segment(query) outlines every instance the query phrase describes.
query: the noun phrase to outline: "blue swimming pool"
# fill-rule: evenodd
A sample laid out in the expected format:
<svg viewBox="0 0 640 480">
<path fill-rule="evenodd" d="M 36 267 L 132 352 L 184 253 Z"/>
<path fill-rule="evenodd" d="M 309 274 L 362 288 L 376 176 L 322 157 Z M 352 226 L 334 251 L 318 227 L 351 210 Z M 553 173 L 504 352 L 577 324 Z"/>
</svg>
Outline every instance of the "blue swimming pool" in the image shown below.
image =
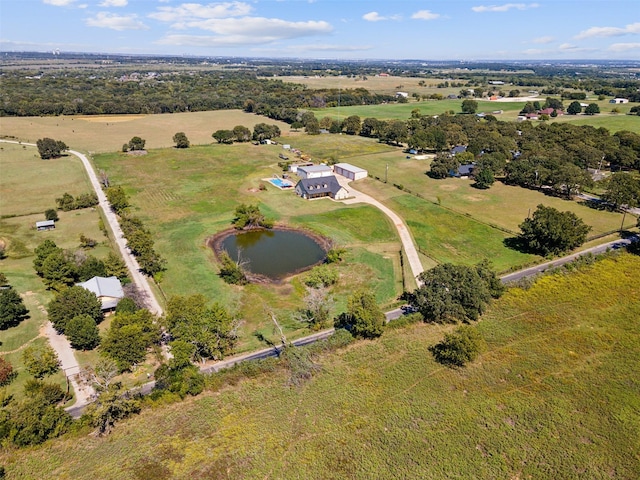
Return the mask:
<svg viewBox="0 0 640 480">
<path fill-rule="evenodd" d="M 269 182 L 273 184 L 275 186 L 282 189 L 291 188 L 293 187 L 293 184 L 287 180 L 285 180 L 278 178 L 271 178 L 273 179 L 269 179 Z"/>
</svg>

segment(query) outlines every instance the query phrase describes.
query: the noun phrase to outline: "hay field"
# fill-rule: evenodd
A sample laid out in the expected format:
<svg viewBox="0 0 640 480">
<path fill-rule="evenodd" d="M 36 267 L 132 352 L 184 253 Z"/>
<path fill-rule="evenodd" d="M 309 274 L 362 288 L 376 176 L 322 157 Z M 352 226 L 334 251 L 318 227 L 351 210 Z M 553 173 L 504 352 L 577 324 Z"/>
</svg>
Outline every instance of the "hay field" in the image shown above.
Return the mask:
<svg viewBox="0 0 640 480">
<path fill-rule="evenodd" d="M 477 361 L 463 369 L 448 369 L 434 362 L 427 348 L 452 327 L 420 324 L 385 332 L 377 341 L 360 341 L 342 350 L 317 358 L 322 370 L 300 387 L 286 387 L 286 373 L 278 370 L 229 385 L 212 381 L 212 391 L 176 404 L 154 408 L 118 425 L 110 437 L 98 438 L 82 433 L 55 440 L 34 448 L 0 453 L 9 479 L 27 478 L 90 479 L 156 478 L 171 479 L 364 479 L 383 478 L 466 479 L 527 479 L 546 480 L 640 478 L 640 385 L 636 379 L 640 364 L 640 307 L 635 273 L 640 269 L 639 256 L 626 255 L 597 263 L 573 274 L 545 277 L 528 290 L 513 289 L 493 305 L 477 326 L 488 345 Z"/>
<path fill-rule="evenodd" d="M 133 136 L 139 136 L 146 140 L 146 149 L 173 147 L 173 134 L 183 131 L 193 145 L 213 143 L 212 133 L 219 129 L 231 129 L 237 125 L 243 125 L 252 130 L 255 124 L 264 122 L 278 125 L 283 132 L 289 131 L 289 126 L 284 123 L 236 110 L 216 111 L 150 115 L 124 115 L 33 117 L 0 117 L 0 136 L 13 138 L 33 143 L 39 138 L 48 137 L 64 141 L 70 148 L 82 151 L 98 153 L 120 151 L 123 144 L 128 142 Z"/>
</svg>

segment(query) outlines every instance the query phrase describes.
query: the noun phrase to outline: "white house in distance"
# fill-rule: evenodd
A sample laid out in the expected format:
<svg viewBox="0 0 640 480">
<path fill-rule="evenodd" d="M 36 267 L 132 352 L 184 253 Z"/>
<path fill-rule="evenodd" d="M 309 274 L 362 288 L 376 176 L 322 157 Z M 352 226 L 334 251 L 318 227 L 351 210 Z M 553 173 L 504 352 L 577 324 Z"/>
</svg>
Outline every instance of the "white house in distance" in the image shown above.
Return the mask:
<svg viewBox="0 0 640 480">
<path fill-rule="evenodd" d="M 609 103 L 614 104 L 624 104 L 629 102 L 629 100 L 625 98 L 614 98 L 609 101 Z"/>
<path fill-rule="evenodd" d="M 296 172 L 298 176 L 302 179 L 306 179 L 319 178 L 324 177 L 333 176 L 333 171 L 329 166 L 325 165 L 313 165 L 309 166 L 298 166 Z"/>
<path fill-rule="evenodd" d="M 367 170 L 361 168 L 347 163 L 338 163 L 333 166 L 335 174 L 340 175 L 347 178 L 351 180 L 357 180 L 361 179 L 366 178 L 368 174 Z"/>
<path fill-rule="evenodd" d="M 96 276 L 84 282 L 76 284 L 94 293 L 102 303 L 102 311 L 114 309 L 122 298 L 124 298 L 124 292 L 121 284 L 118 278 L 114 276 L 110 277 L 98 277 Z"/>
</svg>

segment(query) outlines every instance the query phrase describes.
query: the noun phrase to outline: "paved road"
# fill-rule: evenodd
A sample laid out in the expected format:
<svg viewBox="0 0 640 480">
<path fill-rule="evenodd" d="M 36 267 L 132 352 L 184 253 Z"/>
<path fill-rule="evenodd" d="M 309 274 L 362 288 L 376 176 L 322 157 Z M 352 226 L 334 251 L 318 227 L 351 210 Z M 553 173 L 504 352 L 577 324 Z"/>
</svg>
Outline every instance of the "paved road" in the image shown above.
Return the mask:
<svg viewBox="0 0 640 480">
<path fill-rule="evenodd" d="M 526 277 L 536 275 L 550 269 L 563 265 L 572 261 L 581 256 L 589 254 L 596 254 L 603 253 L 610 249 L 618 249 L 628 245 L 633 242 L 638 241 L 638 234 L 625 239 L 618 239 L 604 244 L 589 248 L 579 252 L 560 258 L 529 268 L 501 276 L 502 283 L 507 283 L 514 282 Z"/>
<path fill-rule="evenodd" d="M 393 211 L 372 197 L 357 190 L 351 181 L 340 175 L 335 175 L 341 185 L 349 191 L 351 198 L 341 201 L 346 204 L 361 203 L 367 203 L 376 207 L 389 217 L 397 230 L 405 252 L 405 255 L 417 284 L 420 286 L 421 282 L 417 279 L 418 275 L 424 271 L 424 269 L 419 257 L 418 253 L 409 230 L 402 219 Z"/>
</svg>

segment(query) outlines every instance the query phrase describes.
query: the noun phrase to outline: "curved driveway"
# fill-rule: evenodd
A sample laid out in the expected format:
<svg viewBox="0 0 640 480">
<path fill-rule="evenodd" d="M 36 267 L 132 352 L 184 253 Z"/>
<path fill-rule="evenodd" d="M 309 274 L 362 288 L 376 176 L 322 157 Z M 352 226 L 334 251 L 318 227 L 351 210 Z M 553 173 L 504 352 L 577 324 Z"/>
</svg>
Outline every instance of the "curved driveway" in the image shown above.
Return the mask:
<svg viewBox="0 0 640 480">
<path fill-rule="evenodd" d="M 416 280 L 418 287 L 422 284 L 417 278 L 424 270 L 412 237 L 407 227 L 402 219 L 393 211 L 372 197 L 355 189 L 348 178 L 336 174 L 339 183 L 350 192 L 351 197 L 341 202 L 346 204 L 359 203 L 367 203 L 377 208 L 390 218 L 396 228 L 403 246 L 405 254 L 413 275 Z"/>
</svg>

